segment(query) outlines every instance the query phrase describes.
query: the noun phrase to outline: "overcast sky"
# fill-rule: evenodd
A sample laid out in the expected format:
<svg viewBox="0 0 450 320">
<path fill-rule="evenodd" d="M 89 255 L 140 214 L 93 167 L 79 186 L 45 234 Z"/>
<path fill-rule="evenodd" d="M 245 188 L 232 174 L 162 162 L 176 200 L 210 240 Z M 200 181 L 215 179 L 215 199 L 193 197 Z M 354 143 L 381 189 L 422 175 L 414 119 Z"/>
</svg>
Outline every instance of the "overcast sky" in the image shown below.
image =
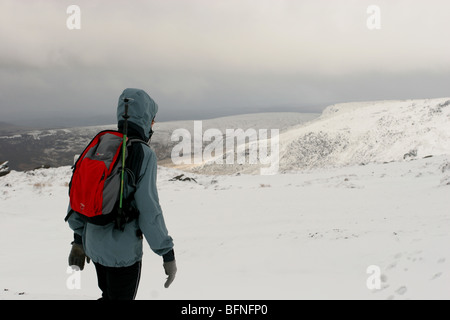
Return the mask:
<svg viewBox="0 0 450 320">
<path fill-rule="evenodd" d="M 130 1 L 0 0 L 0 121 L 18 123 L 39 123 L 39 119 L 49 119 L 57 124 L 69 119 L 89 117 L 95 119 L 109 114 L 114 119 L 118 96 L 125 87 L 135 87 L 145 89 L 160 106 L 159 120 L 201 119 L 247 112 L 281 111 L 320 112 L 328 105 L 339 102 L 373 100 L 450 97 L 450 85 L 450 0 L 335 0 L 164 0 Z M 70 15 L 66 11 L 70 4 L 77 4 L 81 10 L 81 29 L 68 30 L 66 22 Z M 368 30 L 367 21 L 372 15 L 366 11 L 371 4 L 380 7 L 381 30 Z"/>
</svg>

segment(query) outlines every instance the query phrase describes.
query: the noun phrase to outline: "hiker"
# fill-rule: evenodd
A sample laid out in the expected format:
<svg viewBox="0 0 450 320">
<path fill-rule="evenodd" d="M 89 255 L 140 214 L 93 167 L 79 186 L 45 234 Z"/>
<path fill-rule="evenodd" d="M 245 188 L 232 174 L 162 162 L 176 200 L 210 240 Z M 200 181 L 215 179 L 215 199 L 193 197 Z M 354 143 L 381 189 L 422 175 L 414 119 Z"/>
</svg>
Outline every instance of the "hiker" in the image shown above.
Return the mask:
<svg viewBox="0 0 450 320">
<path fill-rule="evenodd" d="M 101 299 L 108 300 L 124 299 L 129 300 L 135 299 L 139 283 L 142 264 L 143 246 L 143 235 L 147 241 L 151 249 L 157 254 L 163 257 L 163 266 L 167 279 L 164 285 L 167 289 L 174 279 L 177 270 L 172 239 L 168 234 L 159 201 L 156 184 L 157 160 L 155 153 L 149 146 L 142 143 L 133 143 L 128 150 L 129 154 L 126 159 L 126 168 L 133 172 L 135 179 L 135 190 L 125 183 L 124 192 L 125 199 L 133 190 L 134 194 L 133 203 L 138 212 L 137 218 L 125 224 L 121 230 L 113 223 L 98 225 L 87 222 L 82 215 L 73 211 L 69 203 L 67 222 L 74 233 L 74 239 L 69 257 L 69 265 L 76 265 L 83 271 L 85 261 L 92 260 L 95 266 L 98 280 L 98 285 L 102 292 Z M 119 99 L 117 114 L 119 132 L 123 132 L 124 126 L 125 98 L 129 98 L 127 128 L 126 132 L 129 139 L 134 138 L 149 141 L 153 132 L 152 128 L 155 116 L 159 107 L 145 91 L 138 89 L 125 89 Z"/>
</svg>

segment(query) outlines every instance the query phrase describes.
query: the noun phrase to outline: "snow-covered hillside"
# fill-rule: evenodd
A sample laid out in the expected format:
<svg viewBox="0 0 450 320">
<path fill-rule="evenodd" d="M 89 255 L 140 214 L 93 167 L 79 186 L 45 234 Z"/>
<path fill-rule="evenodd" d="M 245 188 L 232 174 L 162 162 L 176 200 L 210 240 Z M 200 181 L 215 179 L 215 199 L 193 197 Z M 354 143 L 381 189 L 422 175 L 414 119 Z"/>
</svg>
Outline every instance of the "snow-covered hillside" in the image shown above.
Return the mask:
<svg viewBox="0 0 450 320">
<path fill-rule="evenodd" d="M 283 169 L 296 169 L 326 166 L 336 166 L 376 162 L 400 161 L 409 158 L 420 158 L 431 155 L 450 154 L 450 97 L 441 99 L 398 101 L 388 101 L 340 104 L 331 106 L 325 110 L 320 118 L 306 126 L 290 130 L 281 138 L 281 158 L 280 162 Z"/>
<path fill-rule="evenodd" d="M 294 170 L 302 170 L 320 167 L 339 167 L 345 165 L 367 164 L 373 162 L 381 163 L 386 162 L 407 160 L 413 158 L 421 158 L 432 155 L 450 154 L 450 98 L 438 99 L 393 101 L 360 102 L 339 104 L 330 106 L 324 110 L 323 114 L 318 118 L 281 132 L 279 138 L 279 170 L 283 172 Z M 183 168 L 200 173 L 216 173 L 220 172 L 227 174 L 239 172 L 246 173 L 259 173 L 261 165 L 237 164 L 231 165 L 227 164 L 219 165 L 210 161 L 199 165 Z"/>
<path fill-rule="evenodd" d="M 159 167 L 158 182 L 160 199 L 170 233 L 174 239 L 179 272 L 170 289 L 163 288 L 165 278 L 161 260 L 145 245 L 143 267 L 138 299 L 450 299 L 450 269 L 448 197 L 450 190 L 450 156 L 439 156 L 426 159 L 328 169 L 312 169 L 307 172 L 262 176 L 257 175 L 211 176 L 183 173 L 198 181 L 170 181 L 180 171 Z M 22 172 L 13 171 L 0 179 L 0 299 L 95 299 L 100 296 L 93 265 L 89 263 L 79 276 L 79 289 L 73 288 L 72 273 L 66 269 L 72 233 L 63 220 L 68 201 L 67 186 L 71 172 L 69 167 Z M 374 273 L 374 266 L 380 273 Z"/>
</svg>

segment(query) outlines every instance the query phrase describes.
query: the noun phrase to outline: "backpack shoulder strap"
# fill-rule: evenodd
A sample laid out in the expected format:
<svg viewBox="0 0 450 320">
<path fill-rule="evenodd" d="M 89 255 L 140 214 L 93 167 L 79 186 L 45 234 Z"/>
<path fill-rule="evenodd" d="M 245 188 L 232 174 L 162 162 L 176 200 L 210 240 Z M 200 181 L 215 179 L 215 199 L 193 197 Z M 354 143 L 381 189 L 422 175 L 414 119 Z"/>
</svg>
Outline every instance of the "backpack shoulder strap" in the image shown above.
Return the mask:
<svg viewBox="0 0 450 320">
<path fill-rule="evenodd" d="M 147 142 L 141 139 L 137 138 L 130 138 L 127 142 L 127 147 L 131 148 L 131 153 L 129 159 L 127 159 L 128 163 L 128 168 L 132 170 L 132 171 L 134 175 L 136 183 L 140 180 L 141 176 L 140 176 L 142 164 L 142 162 L 144 158 L 144 144 L 147 148 L 151 148 L 150 147 Z M 139 145 L 143 145 L 143 147 L 139 147 Z"/>
</svg>

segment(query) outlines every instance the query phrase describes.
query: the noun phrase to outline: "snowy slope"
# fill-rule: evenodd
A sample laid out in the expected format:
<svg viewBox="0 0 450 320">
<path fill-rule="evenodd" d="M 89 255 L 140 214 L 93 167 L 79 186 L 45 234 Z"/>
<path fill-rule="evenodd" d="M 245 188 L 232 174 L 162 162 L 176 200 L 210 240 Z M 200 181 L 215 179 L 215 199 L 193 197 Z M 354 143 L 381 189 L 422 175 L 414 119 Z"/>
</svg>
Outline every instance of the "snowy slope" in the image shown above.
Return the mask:
<svg viewBox="0 0 450 320">
<path fill-rule="evenodd" d="M 336 166 L 375 162 L 399 161 L 412 157 L 424 157 L 430 155 L 450 154 L 450 98 L 443 99 L 398 101 L 388 101 L 340 104 L 331 106 L 326 109 L 320 118 L 307 126 L 291 130 L 282 137 L 281 165 L 285 169 L 293 169 L 323 166 Z"/>
<path fill-rule="evenodd" d="M 174 238 L 179 271 L 170 289 L 163 289 L 164 278 L 161 258 L 154 255 L 145 244 L 142 276 L 138 299 L 450 299 L 450 273 L 448 197 L 450 190 L 450 155 L 403 162 L 323 169 L 318 168 L 301 173 L 293 173 L 270 176 L 247 175 L 233 176 L 210 176 L 187 174 L 199 182 L 168 181 L 181 172 L 159 166 L 158 184 L 161 203 L 170 233 Z M 68 200 L 67 185 L 70 178 L 70 167 L 42 169 L 25 173 L 14 171 L 0 179 L 0 263 L 0 299 L 96 299 L 100 296 L 93 265 L 89 264 L 80 275 L 80 289 L 68 289 L 66 283 L 72 275 L 67 273 L 67 259 L 73 234 L 63 220 Z M 370 276 L 366 269 L 373 265 L 380 267 L 380 289 L 367 288 L 366 283 Z"/>
<path fill-rule="evenodd" d="M 279 140 L 279 170 L 283 172 L 291 170 L 301 170 L 325 166 L 335 167 L 376 162 L 380 163 L 394 161 L 400 161 L 432 155 L 450 154 L 450 97 L 441 99 L 362 102 L 340 104 L 329 106 L 319 118 L 298 125 L 280 133 Z M 226 174 L 239 172 L 248 173 L 259 173 L 261 165 L 219 165 L 210 162 L 188 168 L 199 173 L 208 173 L 221 172 Z"/>
<path fill-rule="evenodd" d="M 278 128 L 280 132 L 284 132 L 295 126 L 318 118 L 321 114 L 313 113 L 304 113 L 282 112 L 280 113 L 266 113 L 246 114 L 210 119 L 201 121 L 202 133 L 209 129 L 216 129 L 225 134 L 227 129 L 239 129 L 246 130 L 250 128 L 257 130 L 264 129 Z M 190 133 L 192 147 L 194 144 L 194 140 L 199 139 L 204 148 L 208 143 L 195 135 L 194 121 L 189 121 L 157 122 L 154 127 L 155 133 L 152 138 L 151 145 L 156 152 L 160 163 L 166 166 L 174 166 L 171 157 L 172 148 L 180 142 L 178 141 L 172 141 L 171 138 L 175 130 L 180 129 L 186 130 Z"/>
</svg>

